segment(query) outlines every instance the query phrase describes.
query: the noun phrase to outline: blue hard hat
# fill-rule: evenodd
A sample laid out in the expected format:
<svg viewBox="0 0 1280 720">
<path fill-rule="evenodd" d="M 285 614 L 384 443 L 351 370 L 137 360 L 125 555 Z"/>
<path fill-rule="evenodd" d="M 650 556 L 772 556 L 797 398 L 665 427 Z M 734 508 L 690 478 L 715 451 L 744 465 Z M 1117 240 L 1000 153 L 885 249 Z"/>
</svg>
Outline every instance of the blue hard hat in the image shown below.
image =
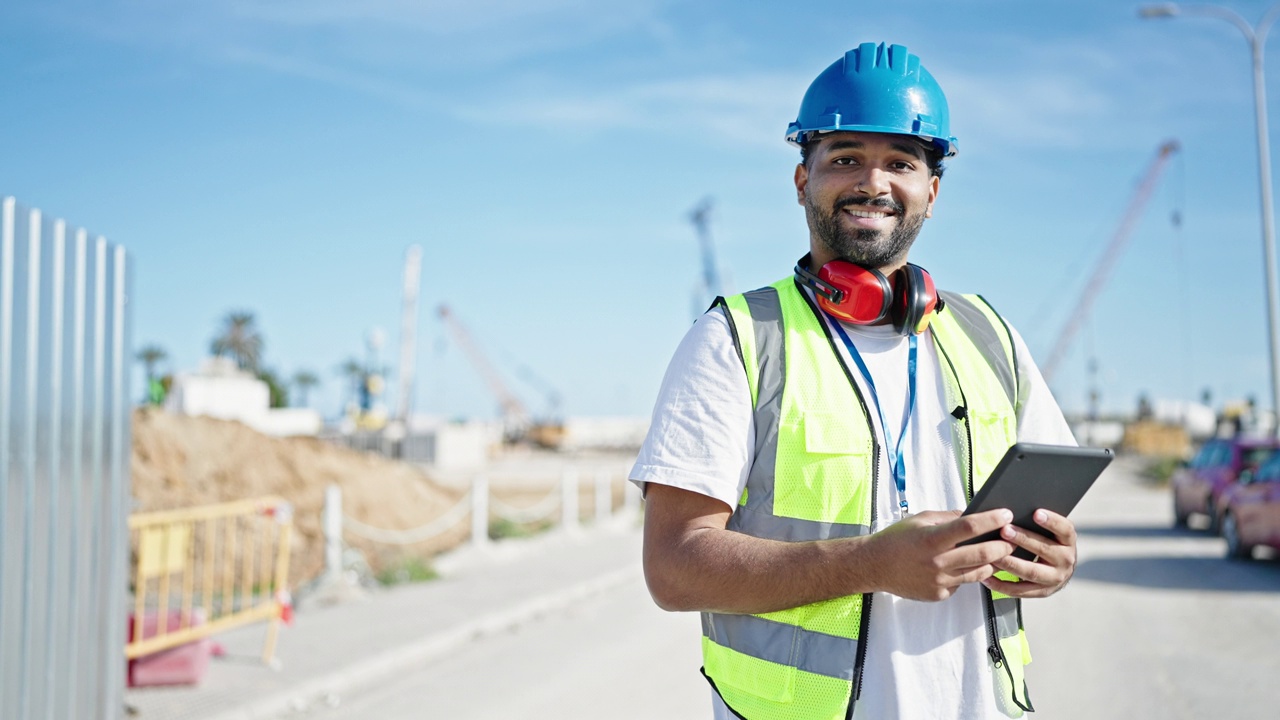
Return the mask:
<svg viewBox="0 0 1280 720">
<path fill-rule="evenodd" d="M 957 141 L 950 134 L 948 105 L 941 88 L 916 55 L 909 53 L 906 46 L 864 43 L 846 54 L 819 74 L 805 93 L 797 119 L 789 125 L 786 140 L 797 145 L 806 142 L 812 134 L 833 131 L 857 131 L 912 135 L 933 142 L 947 157 L 957 154 Z"/>
</svg>

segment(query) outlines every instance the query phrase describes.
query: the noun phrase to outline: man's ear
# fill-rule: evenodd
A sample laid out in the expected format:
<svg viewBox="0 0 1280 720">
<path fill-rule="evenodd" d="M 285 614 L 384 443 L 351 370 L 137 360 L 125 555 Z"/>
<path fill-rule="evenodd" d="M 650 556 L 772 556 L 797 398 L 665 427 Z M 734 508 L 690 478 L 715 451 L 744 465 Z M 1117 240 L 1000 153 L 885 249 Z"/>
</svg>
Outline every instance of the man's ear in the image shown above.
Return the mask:
<svg viewBox="0 0 1280 720">
<path fill-rule="evenodd" d="M 929 198 L 925 214 L 925 218 L 931 218 L 934 204 L 937 198 L 940 186 L 940 179 L 937 175 L 930 178 L 930 187 Z"/>
<path fill-rule="evenodd" d="M 808 177 L 807 167 L 802 163 L 797 164 L 794 176 L 794 181 L 797 193 L 797 201 L 801 206 L 805 205 L 805 189 L 807 185 Z"/>
</svg>

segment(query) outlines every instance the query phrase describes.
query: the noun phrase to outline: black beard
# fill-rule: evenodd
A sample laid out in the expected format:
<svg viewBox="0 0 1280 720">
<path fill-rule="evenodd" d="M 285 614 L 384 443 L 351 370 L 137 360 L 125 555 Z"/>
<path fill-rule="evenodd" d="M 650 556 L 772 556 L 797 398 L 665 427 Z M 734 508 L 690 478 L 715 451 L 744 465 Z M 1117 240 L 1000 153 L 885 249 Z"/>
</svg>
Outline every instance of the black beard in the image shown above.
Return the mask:
<svg viewBox="0 0 1280 720">
<path fill-rule="evenodd" d="M 846 198 L 836 201 L 831 212 L 827 213 L 820 210 L 806 197 L 806 214 L 809 226 L 821 244 L 838 257 L 868 268 L 877 268 L 891 265 L 904 258 L 921 230 L 925 217 L 923 212 L 913 215 L 906 215 L 904 207 L 886 198 L 874 199 Z M 843 208 L 855 205 L 870 208 L 883 208 L 895 211 L 899 219 L 897 226 L 886 236 L 883 231 L 865 229 L 849 230 L 840 222 L 839 215 Z"/>
</svg>

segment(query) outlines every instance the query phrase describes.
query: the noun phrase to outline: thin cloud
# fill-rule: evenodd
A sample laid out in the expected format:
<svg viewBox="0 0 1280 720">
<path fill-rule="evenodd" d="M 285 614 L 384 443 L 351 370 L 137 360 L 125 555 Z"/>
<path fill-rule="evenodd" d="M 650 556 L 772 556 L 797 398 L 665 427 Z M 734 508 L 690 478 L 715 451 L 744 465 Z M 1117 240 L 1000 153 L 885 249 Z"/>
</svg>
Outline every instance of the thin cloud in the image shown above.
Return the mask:
<svg viewBox="0 0 1280 720">
<path fill-rule="evenodd" d="M 228 15 L 245 20 L 265 22 L 284 25 L 349 27 L 351 23 L 366 23 L 410 27 L 428 34 L 445 35 L 485 30 L 497 24 L 517 24 L 554 18 L 561 21 L 564 16 L 589 16 L 598 14 L 599 4 L 588 0 L 437 0 L 428 3 L 417 0 L 365 0 L 358 2 L 343 0 L 228 0 L 220 4 Z M 629 3 L 623 10 L 632 9 L 652 3 Z"/>
<path fill-rule="evenodd" d="M 174 2 L 167 0 L 138 0 L 103 3 L 81 2 L 71 7 L 36 7 L 29 12 L 51 24 L 124 45 L 166 48 L 183 54 L 226 59 L 245 49 L 275 55 L 286 47 L 294 56 L 329 65 L 347 65 L 401 72 L 472 71 L 535 56 L 588 46 L 625 33 L 646 33 L 659 38 L 666 32 L 659 16 L 664 7 L 679 0 L 639 0 L 616 6 L 579 0 L 367 0 L 358 3 L 335 0 L 209 0 L 205 2 Z"/>
<path fill-rule="evenodd" d="M 398 105 L 415 109 L 430 109 L 437 108 L 444 104 L 440 97 L 427 92 L 416 86 L 392 80 L 380 75 L 330 66 L 303 58 L 273 54 L 242 47 L 232 47 L 223 50 L 223 56 L 227 61 L 259 68 L 279 74 L 306 79 L 351 90 Z"/>
<path fill-rule="evenodd" d="M 950 58 L 940 66 L 949 69 L 942 79 L 952 106 L 953 130 L 963 131 L 962 147 L 968 150 L 977 142 L 988 152 L 999 146 L 1019 150 L 1070 150 L 1091 147 L 1125 147 L 1152 140 L 1153 127 L 1190 109 L 1192 105 L 1230 101 L 1239 93 L 1210 80 L 1216 70 L 1189 62 L 1190 57 L 1214 57 L 1210 43 L 1198 41 L 1184 53 L 1170 54 L 1117 52 L 1115 48 L 1131 47 L 1136 42 L 1131 28 L 1107 38 L 1075 38 L 1059 42 L 1033 42 L 1020 38 L 1005 38 L 991 43 L 1003 50 L 976 63 L 973 58 Z M 1186 87 L 1196 87 L 1196 93 L 1171 93 L 1169 79 L 1185 77 Z"/>
<path fill-rule="evenodd" d="M 575 132 L 644 131 L 671 134 L 699 134 L 722 142 L 779 148 L 787 120 L 793 117 L 807 80 L 798 76 L 762 73 L 737 76 L 711 76 L 638 83 L 590 93 L 577 88 L 520 92 L 513 100 L 496 106 L 473 105 L 456 109 L 460 118 L 480 125 L 517 114 L 525 125 L 535 125 L 550 129 L 573 127 Z"/>
</svg>

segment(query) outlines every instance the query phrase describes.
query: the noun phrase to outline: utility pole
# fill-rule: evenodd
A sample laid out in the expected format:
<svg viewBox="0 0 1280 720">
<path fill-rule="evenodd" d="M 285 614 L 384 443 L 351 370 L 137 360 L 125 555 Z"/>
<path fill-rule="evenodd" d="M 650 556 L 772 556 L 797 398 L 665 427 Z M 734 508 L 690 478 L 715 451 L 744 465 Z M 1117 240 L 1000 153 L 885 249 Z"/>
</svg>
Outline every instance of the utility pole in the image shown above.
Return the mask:
<svg viewBox="0 0 1280 720">
<path fill-rule="evenodd" d="M 404 267 L 402 313 L 398 375 L 399 384 L 397 410 L 395 418 L 407 428 L 412 402 L 416 341 L 416 331 L 420 272 L 422 249 L 417 245 L 413 245 L 408 248 Z"/>
<path fill-rule="evenodd" d="M 1264 50 L 1269 31 L 1280 16 L 1280 3 L 1273 4 L 1266 12 L 1256 26 L 1252 26 L 1237 12 L 1217 5 L 1168 3 L 1145 6 L 1139 9 L 1139 16 L 1145 19 L 1156 18 L 1171 18 L 1183 13 L 1220 18 L 1232 24 L 1240 30 L 1250 48 L 1257 154 L 1258 158 L 1264 273 L 1266 293 L 1266 308 L 1273 420 L 1270 432 L 1272 437 L 1280 436 L 1280 282 L 1277 278 L 1273 199 L 1265 82 Z"/>
<path fill-rule="evenodd" d="M 700 243 L 704 290 L 713 298 L 722 295 L 721 284 L 710 232 L 710 220 L 714 203 L 712 198 L 706 197 L 689 213 L 689 218 L 695 229 Z"/>
</svg>

